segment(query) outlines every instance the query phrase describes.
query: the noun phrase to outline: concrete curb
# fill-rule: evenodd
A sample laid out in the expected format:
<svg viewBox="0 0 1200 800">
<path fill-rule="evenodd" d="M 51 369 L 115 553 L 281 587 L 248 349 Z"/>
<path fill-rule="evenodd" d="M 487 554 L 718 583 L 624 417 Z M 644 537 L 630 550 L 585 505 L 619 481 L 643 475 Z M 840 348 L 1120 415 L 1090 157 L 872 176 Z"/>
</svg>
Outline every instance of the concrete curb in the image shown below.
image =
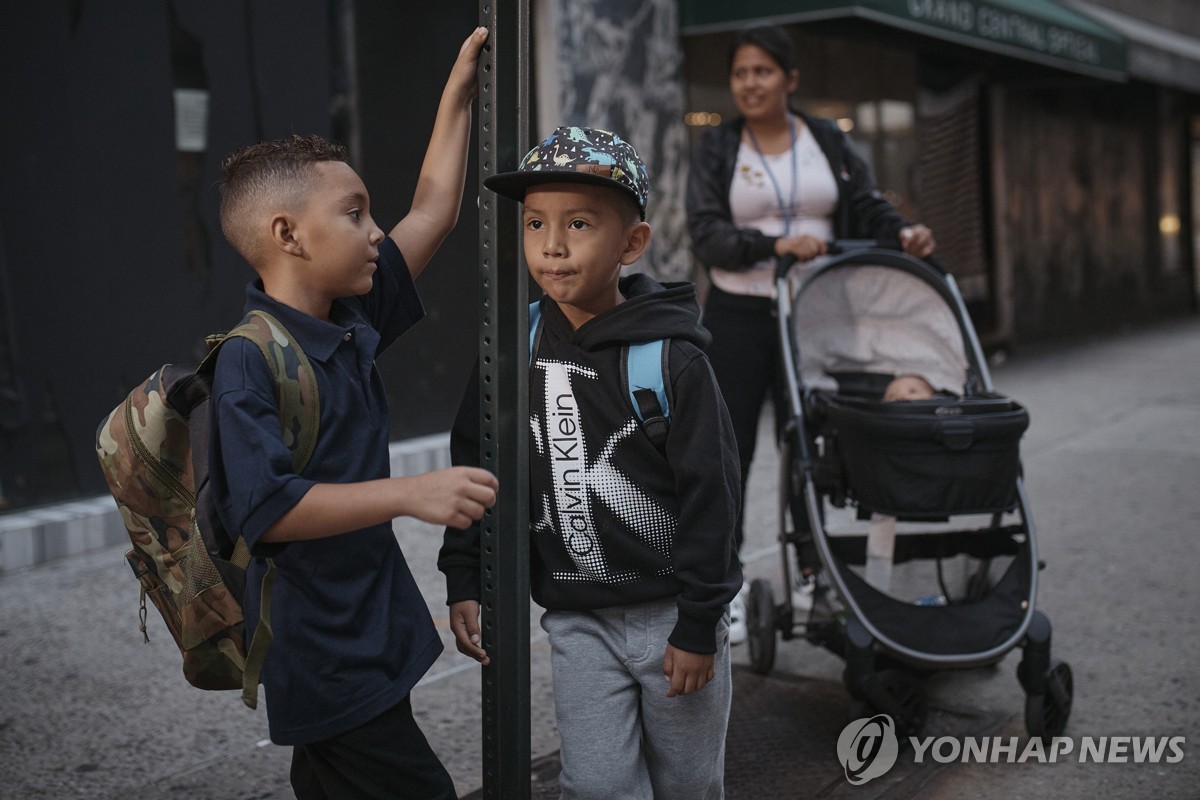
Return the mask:
<svg viewBox="0 0 1200 800">
<path fill-rule="evenodd" d="M 0 575 L 64 558 L 72 557 L 127 541 L 127 535 L 111 495 L 100 495 L 94 497 L 0 515 Z M 390 445 L 391 472 L 395 476 L 421 473 L 449 466 L 449 432 L 395 442 Z"/>
</svg>

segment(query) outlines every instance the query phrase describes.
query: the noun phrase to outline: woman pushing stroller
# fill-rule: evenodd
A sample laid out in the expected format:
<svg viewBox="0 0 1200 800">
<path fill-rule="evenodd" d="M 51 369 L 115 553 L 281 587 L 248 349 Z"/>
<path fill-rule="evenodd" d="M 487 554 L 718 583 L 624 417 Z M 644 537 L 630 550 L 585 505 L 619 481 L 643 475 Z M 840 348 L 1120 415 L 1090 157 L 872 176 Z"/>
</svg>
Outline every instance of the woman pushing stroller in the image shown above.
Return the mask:
<svg viewBox="0 0 1200 800">
<path fill-rule="evenodd" d="M 692 153 L 686 198 L 688 228 L 697 258 L 708 268 L 711 284 L 702 319 L 714 339 L 707 351 L 734 425 L 742 472 L 743 497 L 756 442 L 758 419 L 769 392 L 774 403 L 777 431 L 786 415 L 776 325 L 772 318 L 775 258 L 791 256 L 804 263 L 825 253 L 831 240 L 852 238 L 897 241 L 906 253 L 923 259 L 936 248 L 932 232 L 924 225 L 909 223 L 877 190 L 871 170 L 836 124 L 790 109 L 789 98 L 800 82 L 787 32 L 773 25 L 739 31 L 729 48 L 729 90 L 741 116 L 706 132 Z M 731 640 L 745 639 L 743 595 L 731 607 Z M 745 535 L 741 517 L 734 532 L 739 552 Z M 803 603 L 803 590 L 795 598 Z"/>
</svg>

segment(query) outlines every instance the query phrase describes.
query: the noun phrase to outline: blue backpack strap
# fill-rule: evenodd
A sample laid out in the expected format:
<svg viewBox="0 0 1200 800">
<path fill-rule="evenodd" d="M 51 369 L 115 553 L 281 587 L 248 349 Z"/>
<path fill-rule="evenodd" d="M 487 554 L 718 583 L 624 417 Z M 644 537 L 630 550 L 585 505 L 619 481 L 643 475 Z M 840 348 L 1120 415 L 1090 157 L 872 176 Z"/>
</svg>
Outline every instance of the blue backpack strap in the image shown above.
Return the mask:
<svg viewBox="0 0 1200 800">
<path fill-rule="evenodd" d="M 665 375 L 669 375 L 667 361 L 670 339 L 665 339 L 631 345 L 622 349 L 622 374 L 631 402 L 646 434 L 660 451 L 664 449 L 669 426 L 670 405 Z M 532 364 L 541 330 L 541 317 L 540 300 L 529 305 L 529 357 Z"/>
<path fill-rule="evenodd" d="M 633 407 L 642 423 L 643 430 L 659 450 L 663 450 L 669 428 L 670 402 L 667 389 L 668 371 L 667 359 L 670 339 L 633 344 L 623 349 L 623 365 L 628 393 Z"/>
</svg>

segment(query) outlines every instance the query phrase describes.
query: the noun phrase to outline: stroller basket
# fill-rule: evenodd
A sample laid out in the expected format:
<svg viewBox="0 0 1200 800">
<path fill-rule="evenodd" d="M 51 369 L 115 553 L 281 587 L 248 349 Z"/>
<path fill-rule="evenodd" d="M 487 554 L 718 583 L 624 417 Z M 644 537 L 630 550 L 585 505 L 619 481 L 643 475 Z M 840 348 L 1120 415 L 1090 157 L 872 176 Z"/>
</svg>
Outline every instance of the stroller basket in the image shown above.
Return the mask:
<svg viewBox="0 0 1200 800">
<path fill-rule="evenodd" d="M 820 419 L 826 454 L 841 473 L 847 496 L 863 509 L 911 519 L 933 519 L 951 514 L 1004 512 L 1012 509 L 1018 501 L 1016 486 L 1020 472 L 1019 441 L 1029 424 L 1028 412 L 1016 402 L 999 395 L 936 398 L 898 403 L 887 403 L 838 395 L 829 396 L 814 395 L 814 419 Z"/>
<path fill-rule="evenodd" d="M 876 590 L 849 569 L 841 572 L 842 577 L 863 612 L 880 632 L 895 644 L 935 656 L 985 653 L 1010 641 L 1021 628 L 1027 614 L 1028 602 L 1029 563 L 1027 558 L 1017 558 L 988 594 L 977 601 L 941 606 L 917 606 L 899 601 Z"/>
</svg>

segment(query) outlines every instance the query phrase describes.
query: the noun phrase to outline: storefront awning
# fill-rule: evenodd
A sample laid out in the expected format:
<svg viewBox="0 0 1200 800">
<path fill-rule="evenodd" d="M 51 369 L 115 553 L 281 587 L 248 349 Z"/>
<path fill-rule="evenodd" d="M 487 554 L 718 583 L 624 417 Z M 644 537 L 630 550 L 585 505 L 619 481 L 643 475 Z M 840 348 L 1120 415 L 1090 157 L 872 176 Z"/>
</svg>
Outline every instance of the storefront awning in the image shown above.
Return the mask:
<svg viewBox="0 0 1200 800">
<path fill-rule="evenodd" d="M 805 23 L 846 19 L 860 19 L 983 50 L 1093 76 L 1122 81 L 1127 75 L 1126 40 L 1118 33 L 1092 19 L 1050 0 L 738 0 L 679 0 L 681 28 L 684 35 L 730 30 L 754 22 Z"/>
<path fill-rule="evenodd" d="M 1086 0 L 1063 0 L 1066 4 L 1116 31 L 1126 37 L 1128 45 L 1128 70 L 1131 77 L 1200 93 L 1200 39 L 1113 11 Z"/>
</svg>

